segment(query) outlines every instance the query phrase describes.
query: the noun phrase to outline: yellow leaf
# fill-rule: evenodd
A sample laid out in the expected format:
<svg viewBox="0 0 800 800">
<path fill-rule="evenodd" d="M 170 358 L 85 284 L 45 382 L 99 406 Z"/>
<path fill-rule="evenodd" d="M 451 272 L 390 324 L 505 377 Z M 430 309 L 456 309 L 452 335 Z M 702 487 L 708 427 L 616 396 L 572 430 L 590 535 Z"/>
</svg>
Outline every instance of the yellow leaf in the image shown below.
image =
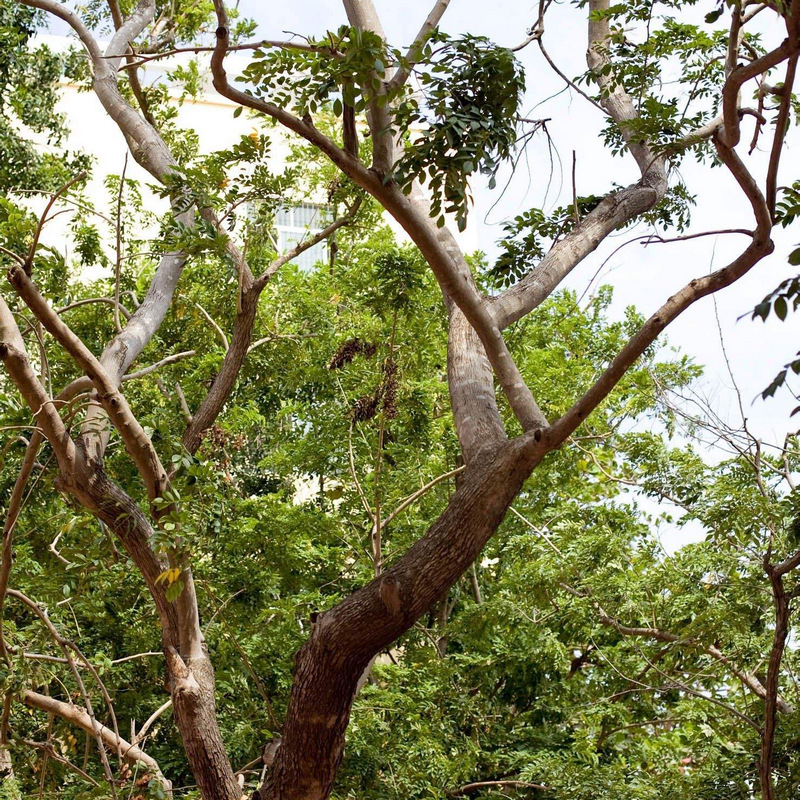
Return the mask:
<svg viewBox="0 0 800 800">
<path fill-rule="evenodd" d="M 157 585 L 162 582 L 167 580 L 171 570 L 166 570 L 158 575 L 155 581 L 156 586 Z"/>
</svg>

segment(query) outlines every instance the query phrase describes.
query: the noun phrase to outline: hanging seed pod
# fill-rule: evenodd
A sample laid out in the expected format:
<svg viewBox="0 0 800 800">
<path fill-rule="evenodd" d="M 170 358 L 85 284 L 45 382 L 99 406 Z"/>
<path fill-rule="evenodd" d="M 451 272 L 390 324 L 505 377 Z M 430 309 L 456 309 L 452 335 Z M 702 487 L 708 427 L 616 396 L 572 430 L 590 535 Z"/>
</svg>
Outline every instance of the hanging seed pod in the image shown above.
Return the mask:
<svg viewBox="0 0 800 800">
<path fill-rule="evenodd" d="M 376 416 L 378 409 L 380 400 L 379 393 L 371 395 L 366 395 L 361 397 L 356 400 L 350 412 L 352 419 L 356 422 L 364 422 L 372 419 Z"/>
<path fill-rule="evenodd" d="M 352 362 L 357 355 L 362 354 L 365 358 L 369 358 L 373 356 L 377 350 L 377 344 L 364 341 L 357 337 L 344 341 L 332 357 L 328 365 L 329 370 L 339 369 Z"/>
</svg>

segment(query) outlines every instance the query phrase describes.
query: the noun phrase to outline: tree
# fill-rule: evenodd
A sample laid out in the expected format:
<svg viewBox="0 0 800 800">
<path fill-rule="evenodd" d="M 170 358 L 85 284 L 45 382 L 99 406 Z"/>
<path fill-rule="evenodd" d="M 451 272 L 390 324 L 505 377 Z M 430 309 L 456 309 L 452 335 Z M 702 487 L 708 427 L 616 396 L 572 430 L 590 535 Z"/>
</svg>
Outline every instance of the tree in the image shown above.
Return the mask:
<svg viewBox="0 0 800 800">
<path fill-rule="evenodd" d="M 447 384 L 459 459 L 457 487 L 427 529 L 387 566 L 382 538 L 384 518 L 382 465 L 397 392 L 396 329 L 408 304 L 401 290 L 425 282 L 411 255 L 389 251 L 375 259 L 376 312 L 384 321 L 380 373 L 352 409 L 354 422 L 380 418 L 371 500 L 361 487 L 372 547 L 372 579 L 314 617 L 308 637 L 297 653 L 285 719 L 258 797 L 312 800 L 329 796 L 341 761 L 352 704 L 376 657 L 436 607 L 447 622 L 450 592 L 474 564 L 535 469 L 538 476 L 593 414 L 607 415 L 662 331 L 690 305 L 738 280 L 772 252 L 779 165 L 792 106 L 800 17 L 799 4 L 713 6 L 701 26 L 675 19 L 685 4 L 588 2 L 580 13 L 588 13 L 588 90 L 575 88 L 606 112 L 608 152 L 633 156 L 642 177 L 632 185 L 579 199 L 553 216 L 534 209 L 512 224 L 504 256 L 488 274 L 462 253 L 447 221 L 463 227 L 470 201 L 469 179 L 479 172 L 492 176 L 513 151 L 523 120 L 518 108 L 525 77 L 510 51 L 473 36 L 447 37 L 436 28 L 449 3 L 437 2 L 406 53 L 389 46 L 370 0 L 344 0 L 349 24 L 319 40 L 241 43 L 253 30 L 245 21 L 232 26 L 222 0 L 209 18 L 194 6 L 94 4 L 79 13 L 54 0 L 20 0 L 66 21 L 85 48 L 92 89 L 125 136 L 134 158 L 161 184 L 172 205 L 146 295 L 133 312 L 125 313 L 119 243 L 112 296 L 100 300 L 113 308 L 118 330 L 104 343 L 98 326 L 77 329 L 48 300 L 48 254 L 39 243 L 42 224 L 16 209 L 6 215 L 4 254 L 15 301 L 0 301 L 0 355 L 11 380 L 36 420 L 8 506 L 0 592 L 27 605 L 58 644 L 83 696 L 83 709 L 25 689 L 25 703 L 70 720 L 93 736 L 113 787 L 106 746 L 120 749 L 168 792 L 163 772 L 112 727 L 100 725 L 80 674 L 92 666 L 48 621 L 38 604 L 8 588 L 14 524 L 44 439 L 59 472 L 52 486 L 123 546 L 147 586 L 159 623 L 173 717 L 202 798 L 241 797 L 216 710 L 214 672 L 203 635 L 196 577 L 203 560 L 192 544 L 205 507 L 188 499 L 196 486 L 213 487 L 216 479 L 194 459 L 203 440 L 227 444 L 215 426 L 239 380 L 254 394 L 271 393 L 270 383 L 257 369 L 249 378 L 246 358 L 268 286 L 297 251 L 276 258 L 263 231 L 251 228 L 244 242 L 226 231 L 243 199 L 257 199 L 274 209 L 291 182 L 264 170 L 265 146 L 259 134 L 207 160 L 198 159 L 187 136 L 175 128 L 164 87 L 143 87 L 136 76 L 139 64 L 185 49 L 210 51 L 215 90 L 241 107 L 287 128 L 338 170 L 327 180 L 338 215 L 317 238 L 331 237 L 377 207 L 402 225 L 437 282 L 446 310 L 428 309 L 430 326 L 447 325 Z M 644 321 L 633 317 L 590 354 L 600 362 L 565 368 L 556 390 L 539 379 L 554 369 L 546 346 L 529 365 L 526 334 L 535 331 L 560 283 L 613 232 L 643 218 L 673 229 L 685 223 L 688 190 L 669 185 L 671 171 L 690 153 L 725 168 L 753 209 L 754 228 L 736 230 L 748 243 L 729 265 L 691 281 Z M 163 429 L 147 423 L 135 389 L 121 389 L 130 367 L 146 348 L 181 331 L 179 280 L 189 270 L 200 291 L 222 289 L 231 303 L 224 313 L 232 329 L 219 364 L 205 364 L 210 387 L 194 382 L 189 400 L 178 387 L 186 418 Z M 776 665 L 767 684 L 739 669 L 745 685 L 766 701 L 759 782 L 763 798 L 775 797 L 771 771 L 778 693 L 776 673 L 786 638 L 786 596 L 778 618 Z M 738 152 L 744 122 L 752 118 L 761 134 L 768 102 L 778 103 L 766 176 L 756 178 Z M 223 62 L 231 46 L 254 50 L 241 90 L 229 84 Z M 368 355 L 377 344 L 363 334 L 346 340 L 331 366 Z M 526 42 L 542 48 L 548 4 L 543 3 Z M 769 19 L 769 44 L 748 32 L 755 17 Z M 741 94 L 757 79 L 759 108 L 742 106 Z M 773 566 L 776 582 L 796 566 L 796 555 Z M 56 371 L 49 370 L 45 330 L 57 347 Z M 684 70 L 676 85 L 662 79 L 674 62 Z M 765 83 L 770 71 L 786 68 L 782 87 Z M 124 175 L 116 180 L 119 215 L 127 190 Z M 31 356 L 23 335 L 31 332 L 43 355 Z M 647 31 L 641 44 L 628 41 L 629 26 Z M 626 632 L 606 611 L 596 610 L 602 623 Z M 109 25 L 110 42 L 103 52 L 97 36 Z M 683 110 L 672 90 L 677 85 L 689 102 Z M 344 297 L 350 281 L 332 271 Z M 214 29 L 213 48 L 197 43 Z M 259 465 L 239 464 L 251 480 Z M 7 662 L 19 654 L 2 645 Z M 315 318 L 311 300 L 301 311 Z M 86 408 L 73 401 L 88 392 Z M 412 73 L 422 90 L 410 90 Z"/>
</svg>

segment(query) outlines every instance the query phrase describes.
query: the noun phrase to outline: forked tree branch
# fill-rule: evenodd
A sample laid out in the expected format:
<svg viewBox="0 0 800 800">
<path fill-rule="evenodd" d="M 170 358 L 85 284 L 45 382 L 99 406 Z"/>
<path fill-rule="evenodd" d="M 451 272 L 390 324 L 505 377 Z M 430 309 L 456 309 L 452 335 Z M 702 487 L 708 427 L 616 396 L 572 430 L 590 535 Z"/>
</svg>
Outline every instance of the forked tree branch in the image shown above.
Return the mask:
<svg viewBox="0 0 800 800">
<path fill-rule="evenodd" d="M 49 12 L 63 20 L 75 31 L 88 53 L 93 73 L 93 87 L 96 95 L 109 115 L 116 123 L 125 137 L 136 160 L 159 181 L 164 181 L 175 166 L 174 158 L 156 129 L 130 106 L 121 93 L 117 81 L 117 51 L 126 39 L 125 47 L 143 28 L 154 4 L 151 0 L 142 0 L 129 23 L 123 23 L 113 41 L 112 58 L 105 57 L 91 32 L 78 15 L 57 0 L 17 0 L 22 4 Z M 108 344 L 99 360 L 113 380 L 119 381 L 159 328 L 169 308 L 187 256 L 180 252 L 170 252 L 162 256 L 145 298 L 122 331 Z M 108 439 L 103 411 L 93 406 L 87 414 L 84 426 L 84 445 L 87 450 L 102 454 Z M 178 221 L 191 227 L 194 217 L 190 210 L 176 215 Z"/>
<path fill-rule="evenodd" d="M 88 733 L 93 734 L 95 730 L 93 719 L 82 707 L 66 703 L 45 695 L 26 689 L 23 694 L 23 702 L 32 708 L 53 714 L 73 724 Z M 96 723 L 100 737 L 105 746 L 115 753 L 119 752 L 123 758 L 133 763 L 140 763 L 160 781 L 165 791 L 171 796 L 172 785 L 164 776 L 156 760 L 147 754 L 137 745 L 129 743 L 107 727 Z"/>
<path fill-rule="evenodd" d="M 456 303 L 477 333 L 512 409 L 525 430 L 544 427 L 548 424 L 511 356 L 500 330 L 495 323 L 487 302 L 478 291 L 462 253 L 451 234 L 444 228 L 438 230 L 430 216 L 429 205 L 418 188 L 410 199 L 395 184 L 383 182 L 376 172 L 367 169 L 356 157 L 342 149 L 308 122 L 301 120 L 280 107 L 230 87 L 224 68 L 224 59 L 229 39 L 228 21 L 223 0 L 214 0 L 220 27 L 217 31 L 218 45 L 211 62 L 215 88 L 220 94 L 240 104 L 268 115 L 316 146 L 354 182 L 377 199 L 407 232 L 426 258 L 446 296 Z M 353 24 L 383 34 L 370 0 L 347 0 L 346 5 Z"/>
<path fill-rule="evenodd" d="M 732 284 L 775 249 L 770 236 L 772 220 L 764 198 L 753 178 L 736 153 L 718 135 L 715 140 L 718 154 L 750 201 L 757 224 L 750 244 L 732 263 L 708 275 L 691 281 L 662 305 L 627 343 L 596 382 L 545 434 L 551 447 L 560 446 L 608 395 L 631 367 L 667 326 L 690 306 L 700 299 Z"/>
<path fill-rule="evenodd" d="M 611 66 L 608 53 L 608 45 L 611 35 L 608 16 L 604 13 L 609 9 L 610 0 L 593 0 L 590 4 L 589 39 L 587 58 L 588 65 L 601 91 L 601 104 L 617 125 L 640 169 L 641 180 L 622 190 L 609 194 L 563 238 L 554 244 L 544 258 L 521 281 L 494 300 L 492 311 L 498 326 L 501 330 L 529 313 L 546 299 L 580 262 L 596 249 L 612 232 L 635 219 L 658 203 L 667 190 L 667 177 L 664 157 L 655 154 L 649 144 L 639 136 L 633 137 L 630 123 L 639 116 L 631 98 L 606 70 Z"/>
<path fill-rule="evenodd" d="M 344 215 L 313 236 L 300 242 L 284 254 L 276 258 L 257 279 L 250 278 L 243 284 L 230 344 L 222 331 L 217 329 L 226 345 L 226 351 L 218 373 L 195 414 L 188 413 L 188 423 L 183 438 L 184 445 L 190 453 L 196 452 L 205 433 L 214 423 L 231 395 L 246 357 L 250 350 L 260 295 L 267 284 L 280 268 L 353 221 L 362 203 L 361 198 L 357 198 Z"/>
<path fill-rule="evenodd" d="M 149 438 L 130 408 L 125 397 L 118 387 L 118 382 L 110 377 L 100 362 L 83 342 L 63 321 L 48 304 L 30 279 L 20 267 L 12 267 L 8 274 L 9 280 L 28 307 L 47 330 L 69 354 L 91 380 L 97 391 L 102 405 L 118 432 L 146 484 L 151 501 L 163 495 L 168 486 L 167 475 Z"/>
<path fill-rule="evenodd" d="M 12 380 L 33 413 L 38 425 L 52 446 L 62 472 L 68 474 L 76 468 L 76 451 L 67 429 L 52 401 L 37 377 L 30 363 L 26 349 L 15 320 L 3 297 L 0 294 L 0 358 L 4 363 Z"/>
</svg>

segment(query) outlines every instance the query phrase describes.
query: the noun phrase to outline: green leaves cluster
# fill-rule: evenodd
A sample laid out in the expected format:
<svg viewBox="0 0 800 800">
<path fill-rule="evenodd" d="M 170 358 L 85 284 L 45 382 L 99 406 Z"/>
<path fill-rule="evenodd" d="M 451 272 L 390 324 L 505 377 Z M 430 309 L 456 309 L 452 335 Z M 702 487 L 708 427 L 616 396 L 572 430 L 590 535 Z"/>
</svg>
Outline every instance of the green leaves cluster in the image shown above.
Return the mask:
<svg viewBox="0 0 800 800">
<path fill-rule="evenodd" d="M 518 138 L 519 104 L 525 88 L 523 70 L 511 51 L 496 46 L 484 37 L 468 36 L 453 38 L 436 31 L 416 50 L 411 87 L 394 88 L 388 79 L 394 70 L 413 68 L 399 51 L 391 49 L 375 34 L 345 26 L 323 38 L 309 40 L 307 45 L 255 51 L 253 60 L 239 78 L 255 96 L 302 116 L 330 109 L 339 118 L 350 108 L 354 114 L 365 112 L 371 105 L 387 111 L 391 134 L 404 136 L 405 148 L 390 177 L 408 191 L 415 180 L 427 184 L 433 199 L 431 212 L 441 226 L 445 213 L 454 215 L 460 230 L 465 228 L 470 201 L 469 178 L 479 171 L 493 179 L 500 165 L 512 155 Z"/>
<path fill-rule="evenodd" d="M 56 149 L 61 147 L 66 132 L 63 115 L 57 112 L 59 80 L 79 69 L 79 58 L 74 51 L 63 55 L 56 54 L 45 45 L 32 46 L 32 38 L 43 23 L 42 13 L 19 3 L 4 3 L 0 10 L 0 192 L 8 192 L 14 189 L 43 189 L 52 191 L 89 165 L 86 158 L 78 154 L 51 152 L 34 147 L 24 129 L 40 136 Z"/>
<path fill-rule="evenodd" d="M 324 108 L 331 108 L 337 117 L 342 115 L 344 105 L 362 113 L 372 101 L 384 107 L 390 98 L 383 90 L 386 73 L 391 63 L 399 57 L 398 53 L 390 53 L 382 39 L 372 32 L 342 25 L 336 33 L 330 32 L 325 37 L 309 40 L 308 47 L 290 47 L 254 51 L 254 57 L 238 79 L 247 84 L 254 95 L 301 115 L 314 114 Z"/>
<path fill-rule="evenodd" d="M 408 135 L 404 155 L 396 166 L 394 177 L 408 191 L 415 180 L 426 183 L 432 195 L 431 215 L 443 226 L 445 213 L 454 215 L 459 230 L 465 229 L 470 200 L 469 178 L 478 172 L 489 176 L 491 189 L 499 166 L 512 156 L 517 142 L 520 119 L 519 107 L 525 88 L 524 71 L 511 50 L 495 46 L 488 38 L 468 35 L 452 38 L 438 31 L 426 41 L 422 55 L 422 64 L 415 73 L 420 87 L 420 94 L 412 93 L 399 104 L 395 118 L 397 127 Z"/>
</svg>

